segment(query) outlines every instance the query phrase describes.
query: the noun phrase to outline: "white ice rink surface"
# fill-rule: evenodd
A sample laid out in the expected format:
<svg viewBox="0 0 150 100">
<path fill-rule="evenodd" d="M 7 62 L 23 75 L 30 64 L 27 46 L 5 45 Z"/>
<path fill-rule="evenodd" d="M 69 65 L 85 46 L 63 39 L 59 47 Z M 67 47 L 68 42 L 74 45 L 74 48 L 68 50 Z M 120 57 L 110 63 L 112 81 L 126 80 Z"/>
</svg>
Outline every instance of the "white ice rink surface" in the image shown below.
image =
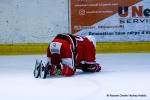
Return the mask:
<svg viewBox="0 0 150 100">
<path fill-rule="evenodd" d="M 69 77 L 56 77 L 45 79 L 35 79 L 33 76 L 33 70 L 35 62 L 35 59 L 40 57 L 43 55 L 35 55 L 13 56 L 0 56 L 0 100 L 150 100 L 150 54 L 97 54 L 97 62 L 101 64 L 103 68 L 101 72 L 89 74 L 87 73 L 77 72 L 75 76 Z M 110 94 L 112 96 L 106 96 Z M 130 96 L 134 94 L 136 96 Z M 140 96 L 144 94 L 146 96 Z"/>
</svg>

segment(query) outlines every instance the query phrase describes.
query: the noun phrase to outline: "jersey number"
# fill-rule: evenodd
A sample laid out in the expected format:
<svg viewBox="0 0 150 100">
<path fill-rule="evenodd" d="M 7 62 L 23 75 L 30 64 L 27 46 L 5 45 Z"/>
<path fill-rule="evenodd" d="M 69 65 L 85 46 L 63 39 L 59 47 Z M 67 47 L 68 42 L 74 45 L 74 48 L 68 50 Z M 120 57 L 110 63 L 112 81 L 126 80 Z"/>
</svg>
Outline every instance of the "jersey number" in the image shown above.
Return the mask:
<svg viewBox="0 0 150 100">
<path fill-rule="evenodd" d="M 62 43 L 56 42 L 52 42 L 50 45 L 50 50 L 51 54 L 57 53 L 55 54 L 60 54 L 60 50 L 62 45 Z"/>
</svg>

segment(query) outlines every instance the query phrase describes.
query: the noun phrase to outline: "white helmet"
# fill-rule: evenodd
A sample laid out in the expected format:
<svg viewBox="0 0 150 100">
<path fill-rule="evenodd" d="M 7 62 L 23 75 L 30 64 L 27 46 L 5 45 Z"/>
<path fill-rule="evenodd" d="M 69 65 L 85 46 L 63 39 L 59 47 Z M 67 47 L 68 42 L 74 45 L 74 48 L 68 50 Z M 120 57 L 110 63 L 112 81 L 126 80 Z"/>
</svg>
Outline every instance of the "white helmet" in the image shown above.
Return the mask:
<svg viewBox="0 0 150 100">
<path fill-rule="evenodd" d="M 89 35 L 85 36 L 89 39 L 87 40 L 90 40 L 94 45 L 96 49 L 96 41 L 95 37 L 91 35 Z"/>
</svg>

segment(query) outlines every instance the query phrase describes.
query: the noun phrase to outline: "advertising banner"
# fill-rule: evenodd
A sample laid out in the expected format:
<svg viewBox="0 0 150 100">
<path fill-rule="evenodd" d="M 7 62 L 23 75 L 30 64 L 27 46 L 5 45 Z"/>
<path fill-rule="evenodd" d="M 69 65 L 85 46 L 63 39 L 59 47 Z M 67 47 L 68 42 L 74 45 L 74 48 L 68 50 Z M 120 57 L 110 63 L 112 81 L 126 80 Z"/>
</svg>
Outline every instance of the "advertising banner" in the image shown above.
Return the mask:
<svg viewBox="0 0 150 100">
<path fill-rule="evenodd" d="M 132 41 L 150 41 L 150 0 L 71 0 L 70 4 L 71 10 L 71 33 L 75 34 L 84 35 L 94 35 L 96 38 L 98 42 L 103 42 Z"/>
</svg>

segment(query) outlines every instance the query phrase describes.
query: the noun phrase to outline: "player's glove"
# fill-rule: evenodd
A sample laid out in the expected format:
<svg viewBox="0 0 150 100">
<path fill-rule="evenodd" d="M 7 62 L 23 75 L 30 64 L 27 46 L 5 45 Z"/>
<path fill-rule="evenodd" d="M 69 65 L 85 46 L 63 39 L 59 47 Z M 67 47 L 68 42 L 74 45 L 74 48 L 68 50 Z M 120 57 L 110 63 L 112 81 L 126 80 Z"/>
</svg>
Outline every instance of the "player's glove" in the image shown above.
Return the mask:
<svg viewBox="0 0 150 100">
<path fill-rule="evenodd" d="M 77 65 L 76 68 L 79 69 L 80 69 L 85 72 L 98 72 L 102 69 L 101 68 L 100 64 L 96 63 L 97 64 L 81 64 L 81 63 Z"/>
</svg>

